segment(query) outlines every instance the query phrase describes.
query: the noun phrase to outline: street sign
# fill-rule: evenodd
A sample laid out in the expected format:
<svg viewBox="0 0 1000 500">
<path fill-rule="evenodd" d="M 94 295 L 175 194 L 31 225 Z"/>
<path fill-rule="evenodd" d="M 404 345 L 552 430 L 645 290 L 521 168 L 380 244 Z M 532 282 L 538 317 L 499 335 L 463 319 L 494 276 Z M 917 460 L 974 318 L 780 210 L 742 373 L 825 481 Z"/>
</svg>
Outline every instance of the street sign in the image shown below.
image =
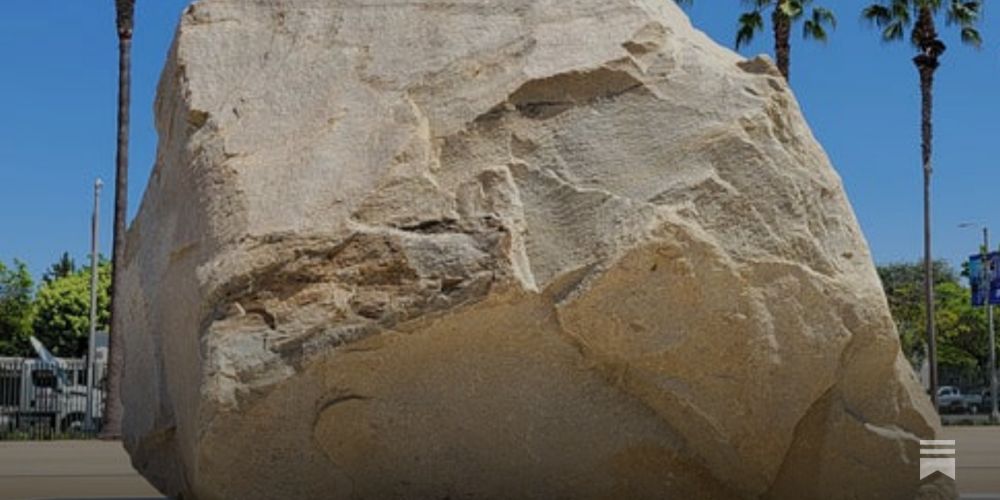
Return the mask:
<svg viewBox="0 0 1000 500">
<path fill-rule="evenodd" d="M 1000 304 L 1000 253 L 992 251 L 987 257 L 984 270 L 983 255 L 977 254 L 969 257 L 969 276 L 972 292 L 972 306 L 983 306 L 989 296 L 989 303 L 995 305 Z"/>
</svg>

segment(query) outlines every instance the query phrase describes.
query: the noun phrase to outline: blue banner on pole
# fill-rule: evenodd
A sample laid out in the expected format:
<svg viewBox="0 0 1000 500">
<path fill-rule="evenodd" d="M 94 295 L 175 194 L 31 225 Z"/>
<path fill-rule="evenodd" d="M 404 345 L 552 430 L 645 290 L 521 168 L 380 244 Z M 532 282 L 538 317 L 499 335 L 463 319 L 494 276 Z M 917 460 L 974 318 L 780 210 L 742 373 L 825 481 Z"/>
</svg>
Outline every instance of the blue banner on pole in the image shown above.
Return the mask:
<svg viewBox="0 0 1000 500">
<path fill-rule="evenodd" d="M 983 306 L 989 299 L 989 303 L 995 305 L 1000 304 L 1000 252 L 991 252 L 984 263 L 982 254 L 972 255 L 969 259 L 969 279 L 971 287 L 972 306 Z"/>
</svg>

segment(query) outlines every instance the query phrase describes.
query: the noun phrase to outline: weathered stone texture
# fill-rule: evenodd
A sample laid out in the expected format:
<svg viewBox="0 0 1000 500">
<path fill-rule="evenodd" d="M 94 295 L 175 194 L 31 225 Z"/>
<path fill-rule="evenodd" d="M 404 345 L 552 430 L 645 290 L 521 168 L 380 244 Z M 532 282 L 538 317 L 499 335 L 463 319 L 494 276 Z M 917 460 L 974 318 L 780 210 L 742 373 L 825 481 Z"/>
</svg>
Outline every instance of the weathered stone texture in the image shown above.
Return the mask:
<svg viewBox="0 0 1000 500">
<path fill-rule="evenodd" d="M 937 418 L 903 359 L 868 249 L 839 180 L 803 119 L 793 96 L 767 59 L 744 60 L 698 33 L 670 0 L 201 0 L 186 10 L 162 80 L 157 107 L 160 147 L 157 164 L 130 236 L 124 328 L 127 336 L 126 445 L 140 471 L 165 492 L 191 499 L 420 498 L 915 498 L 919 440 L 936 434 Z M 923 493 L 948 496 L 949 489 L 931 485 Z"/>
</svg>

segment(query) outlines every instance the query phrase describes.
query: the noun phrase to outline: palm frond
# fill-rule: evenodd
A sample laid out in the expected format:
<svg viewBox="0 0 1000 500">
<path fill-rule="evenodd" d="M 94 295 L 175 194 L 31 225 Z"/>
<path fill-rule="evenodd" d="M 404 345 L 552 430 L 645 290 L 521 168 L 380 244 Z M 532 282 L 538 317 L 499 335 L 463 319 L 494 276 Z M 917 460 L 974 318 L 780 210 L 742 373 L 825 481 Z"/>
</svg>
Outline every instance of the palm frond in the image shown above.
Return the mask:
<svg viewBox="0 0 1000 500">
<path fill-rule="evenodd" d="M 808 0 L 783 0 L 778 6 L 784 15 L 793 20 L 801 18 L 805 11 L 805 4 Z"/>
<path fill-rule="evenodd" d="M 887 7 L 881 4 L 873 4 L 863 9 L 862 14 L 863 19 L 881 28 L 889 25 L 894 20 L 893 12 Z"/>
<path fill-rule="evenodd" d="M 828 34 L 825 27 L 829 25 L 832 29 L 836 29 L 837 23 L 836 18 L 832 12 L 827 9 L 821 7 L 817 7 L 812 10 L 812 17 L 803 23 L 803 35 L 805 39 L 813 39 L 822 42 L 826 42 L 828 38 Z"/>
<path fill-rule="evenodd" d="M 812 20 L 821 25 L 827 25 L 835 29 L 837 28 L 837 20 L 833 12 L 828 9 L 821 7 L 815 7 L 812 12 Z"/>
<path fill-rule="evenodd" d="M 983 41 L 980 32 L 976 28 L 969 26 L 961 28 L 961 39 L 963 43 L 978 48 L 982 46 Z"/>
<path fill-rule="evenodd" d="M 911 25 L 913 11 L 922 0 L 881 0 L 866 7 L 862 11 L 862 19 L 879 28 L 880 38 L 885 42 L 893 42 L 903 40 L 907 30 Z M 941 1 L 939 0 L 926 0 L 930 1 Z"/>
<path fill-rule="evenodd" d="M 903 40 L 905 36 L 906 26 L 900 22 L 891 22 L 883 29 L 881 34 L 883 41 L 890 42 Z"/>
<path fill-rule="evenodd" d="M 951 0 L 946 11 L 946 22 L 950 25 L 958 25 L 964 27 L 970 26 L 977 22 L 981 17 L 981 9 L 982 5 L 979 0 Z"/>
<path fill-rule="evenodd" d="M 919 8 L 917 2 L 920 0 L 913 0 L 912 2 L 909 0 L 892 0 L 890 7 L 893 17 L 901 21 L 904 26 L 909 26 L 911 22 L 912 16 Z"/>
<path fill-rule="evenodd" d="M 762 31 L 764 27 L 764 22 L 762 14 L 759 10 L 755 10 L 742 14 L 739 18 L 738 24 L 739 26 L 736 39 L 736 48 L 738 49 L 750 43 L 757 32 Z"/>
</svg>

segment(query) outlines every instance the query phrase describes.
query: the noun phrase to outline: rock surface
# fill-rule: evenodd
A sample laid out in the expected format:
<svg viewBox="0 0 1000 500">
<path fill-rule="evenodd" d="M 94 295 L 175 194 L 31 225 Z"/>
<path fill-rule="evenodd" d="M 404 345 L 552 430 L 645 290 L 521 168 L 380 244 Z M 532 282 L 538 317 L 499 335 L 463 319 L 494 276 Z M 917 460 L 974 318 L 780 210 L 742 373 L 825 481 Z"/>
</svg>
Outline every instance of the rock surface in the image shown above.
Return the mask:
<svg viewBox="0 0 1000 500">
<path fill-rule="evenodd" d="M 937 418 L 903 358 L 866 244 L 835 172 L 812 136 L 787 86 L 767 59 L 744 60 L 697 32 L 673 2 L 664 0 L 201 0 L 186 10 L 158 92 L 158 161 L 129 238 L 126 301 L 126 445 L 137 468 L 165 493 L 189 499 L 430 498 L 907 498 L 951 495 L 948 485 L 918 482 L 918 440 L 937 433 Z"/>
</svg>

